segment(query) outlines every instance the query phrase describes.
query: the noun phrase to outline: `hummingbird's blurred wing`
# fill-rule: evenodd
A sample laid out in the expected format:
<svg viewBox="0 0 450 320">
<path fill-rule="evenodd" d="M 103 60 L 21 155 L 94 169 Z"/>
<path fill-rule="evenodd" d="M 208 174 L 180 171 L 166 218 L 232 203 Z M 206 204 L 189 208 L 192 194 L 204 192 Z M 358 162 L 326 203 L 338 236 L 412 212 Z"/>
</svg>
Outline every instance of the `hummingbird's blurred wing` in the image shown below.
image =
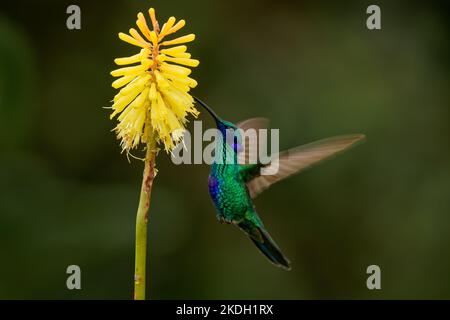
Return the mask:
<svg viewBox="0 0 450 320">
<path fill-rule="evenodd" d="M 258 159 L 258 150 L 260 129 L 267 129 L 269 125 L 269 120 L 265 118 L 257 117 L 259 118 L 251 118 L 238 123 L 236 126 L 244 131 L 244 135 L 243 139 L 242 144 L 243 149 L 238 153 L 238 164 L 249 164 L 250 160 L 254 159 L 254 163 L 256 163 Z M 246 131 L 250 129 L 256 130 L 252 132 Z"/>
<path fill-rule="evenodd" d="M 246 183 L 251 197 L 254 198 L 263 191 L 273 184 L 301 171 L 313 165 L 331 157 L 349 148 L 366 137 L 361 134 L 356 134 L 352 135 L 346 135 L 338 136 L 321 140 L 281 152 L 278 157 L 273 157 L 272 162 L 261 168 L 260 174 Z M 278 171 L 275 170 L 278 165 Z"/>
</svg>

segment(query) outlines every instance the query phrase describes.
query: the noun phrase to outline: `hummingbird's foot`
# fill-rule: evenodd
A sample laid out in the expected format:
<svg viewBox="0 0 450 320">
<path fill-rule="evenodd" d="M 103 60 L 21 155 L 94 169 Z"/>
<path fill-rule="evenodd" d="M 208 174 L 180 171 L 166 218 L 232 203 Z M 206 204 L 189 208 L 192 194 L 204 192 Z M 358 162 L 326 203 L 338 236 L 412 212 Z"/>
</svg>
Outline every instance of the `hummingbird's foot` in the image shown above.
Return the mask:
<svg viewBox="0 0 450 320">
<path fill-rule="evenodd" d="M 219 223 L 226 224 L 232 224 L 233 222 L 233 220 L 228 219 L 222 216 L 220 216 L 218 217 Z"/>
</svg>

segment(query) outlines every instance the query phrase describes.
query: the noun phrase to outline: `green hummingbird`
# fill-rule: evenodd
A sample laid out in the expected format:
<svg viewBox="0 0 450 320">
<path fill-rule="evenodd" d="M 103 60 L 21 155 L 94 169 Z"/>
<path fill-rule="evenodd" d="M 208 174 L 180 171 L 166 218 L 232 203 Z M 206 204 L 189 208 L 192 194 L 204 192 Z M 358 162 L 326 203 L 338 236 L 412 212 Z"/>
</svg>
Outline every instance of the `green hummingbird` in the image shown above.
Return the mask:
<svg viewBox="0 0 450 320">
<path fill-rule="evenodd" d="M 242 141 L 238 129 L 246 130 L 251 129 L 259 130 L 265 128 L 267 124 L 267 120 L 263 118 L 254 118 L 241 122 L 236 125 L 220 118 L 211 108 L 198 98 L 193 98 L 213 117 L 220 132 L 220 137 L 216 138 L 215 155 L 208 181 L 209 192 L 216 210 L 216 215 L 220 223 L 233 224 L 245 233 L 256 246 L 274 265 L 290 270 L 290 262 L 282 252 L 270 235 L 259 217 L 252 200 L 259 194 L 273 184 L 301 171 L 315 164 L 349 148 L 365 138 L 363 134 L 343 135 L 321 140 L 294 148 L 271 156 L 272 161 L 266 164 L 258 162 L 247 164 L 248 160 L 257 147 L 250 148 L 252 142 Z M 274 172 L 269 171 L 274 164 L 279 169 Z M 234 132 L 232 139 L 227 138 L 228 132 Z"/>
</svg>

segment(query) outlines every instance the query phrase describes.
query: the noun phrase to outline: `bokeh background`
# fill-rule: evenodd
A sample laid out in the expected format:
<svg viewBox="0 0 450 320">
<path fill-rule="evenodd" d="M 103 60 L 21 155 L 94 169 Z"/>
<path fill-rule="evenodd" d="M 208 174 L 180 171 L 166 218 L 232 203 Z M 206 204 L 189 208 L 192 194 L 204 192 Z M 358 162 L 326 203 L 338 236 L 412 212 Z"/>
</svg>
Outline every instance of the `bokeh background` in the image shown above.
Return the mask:
<svg viewBox="0 0 450 320">
<path fill-rule="evenodd" d="M 377 1 L 382 11 L 382 31 L 369 31 L 365 26 L 368 1 L 350 1 L 345 4 L 320 1 L 182 1 L 31 1 L 15 0 L 0 4 L 0 299 L 131 299 L 134 258 L 134 224 L 143 164 L 135 159 L 128 164 L 114 136 L 107 108 L 115 92 L 110 85 L 114 58 L 134 54 L 133 48 L 117 39 L 117 33 L 133 26 L 136 13 L 154 6 L 161 21 L 172 15 L 188 20 L 185 32 L 194 32 L 198 37 L 189 50 L 202 62 L 193 74 L 200 84 L 194 91 L 230 122 L 256 116 L 270 117 L 272 127 L 279 128 L 282 149 L 338 134 L 362 132 L 368 136 L 366 143 L 326 163 L 272 187 L 255 201 L 268 229 L 294 265 L 289 273 L 272 266 L 237 229 L 218 224 L 207 191 L 208 165 L 173 165 L 163 152 L 157 157 L 159 172 L 154 187 L 149 226 L 149 297 L 157 299 L 301 299 L 450 298 L 450 173 L 449 48 L 448 7 L 443 2 Z M 374 263 L 382 267 L 382 290 L 371 291 L 366 288 L 366 267 Z M 82 267 L 82 291 L 66 289 L 66 267 L 72 263 Z M 76 32 L 66 29 L 66 6 L 75 3 L 81 7 L 82 29 Z M 209 117 L 203 114 L 204 128 L 214 124 Z"/>
</svg>

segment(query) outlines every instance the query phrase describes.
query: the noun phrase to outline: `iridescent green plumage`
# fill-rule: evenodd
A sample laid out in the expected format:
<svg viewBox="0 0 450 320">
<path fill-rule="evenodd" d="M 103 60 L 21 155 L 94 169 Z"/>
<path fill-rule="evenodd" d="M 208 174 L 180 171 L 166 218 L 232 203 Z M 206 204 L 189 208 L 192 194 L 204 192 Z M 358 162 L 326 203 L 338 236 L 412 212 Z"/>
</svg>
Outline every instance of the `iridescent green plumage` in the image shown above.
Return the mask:
<svg viewBox="0 0 450 320">
<path fill-rule="evenodd" d="M 194 97 L 215 119 L 217 127 L 221 134 L 215 149 L 215 159 L 212 164 L 208 182 L 210 194 L 216 209 L 217 217 L 220 222 L 236 225 L 247 235 L 264 255 L 274 264 L 286 269 L 290 269 L 290 262 L 284 255 L 266 230 L 253 205 L 252 199 L 271 185 L 314 164 L 332 156 L 346 149 L 365 137 L 361 135 L 348 135 L 331 138 L 295 148 L 273 156 L 272 161 L 265 165 L 258 163 L 251 164 L 245 161 L 249 153 L 248 146 L 239 138 L 239 134 L 235 135 L 232 140 L 227 139 L 227 129 L 235 132 L 239 129 L 247 130 L 248 128 L 259 129 L 264 126 L 265 121 L 260 118 L 250 119 L 237 125 L 223 120 L 216 115 L 213 110 L 200 100 Z M 278 170 L 269 170 L 274 168 Z"/>
</svg>

